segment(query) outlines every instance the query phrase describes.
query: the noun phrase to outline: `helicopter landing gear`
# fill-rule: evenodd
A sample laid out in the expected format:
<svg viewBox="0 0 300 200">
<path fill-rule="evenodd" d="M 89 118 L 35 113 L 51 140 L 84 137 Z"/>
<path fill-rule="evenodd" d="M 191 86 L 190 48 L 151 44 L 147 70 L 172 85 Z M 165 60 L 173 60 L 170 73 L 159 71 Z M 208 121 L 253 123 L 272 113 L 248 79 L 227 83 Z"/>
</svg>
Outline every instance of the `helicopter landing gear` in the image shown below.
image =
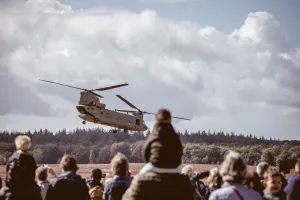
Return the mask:
<svg viewBox="0 0 300 200">
<path fill-rule="evenodd" d="M 128 133 L 128 130 L 126 129 L 124 129 L 124 133 Z"/>
<path fill-rule="evenodd" d="M 82 124 L 85 125 L 86 123 L 86 121 L 82 121 Z"/>
</svg>

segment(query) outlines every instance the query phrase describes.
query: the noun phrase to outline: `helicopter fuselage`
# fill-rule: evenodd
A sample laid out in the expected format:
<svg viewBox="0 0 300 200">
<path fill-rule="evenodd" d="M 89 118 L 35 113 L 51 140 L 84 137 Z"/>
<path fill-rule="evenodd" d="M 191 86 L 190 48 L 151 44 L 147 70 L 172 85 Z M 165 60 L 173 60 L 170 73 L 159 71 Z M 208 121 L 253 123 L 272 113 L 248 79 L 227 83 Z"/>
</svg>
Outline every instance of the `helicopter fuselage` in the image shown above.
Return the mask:
<svg viewBox="0 0 300 200">
<path fill-rule="evenodd" d="M 137 114 L 133 115 L 122 113 L 112 110 L 107 109 L 102 107 L 83 105 L 77 105 L 76 107 L 79 113 L 79 117 L 84 120 L 90 122 L 98 124 L 110 126 L 116 128 L 117 128 L 134 131 L 145 131 L 149 128 L 145 125 L 143 118 L 136 113 Z"/>
</svg>

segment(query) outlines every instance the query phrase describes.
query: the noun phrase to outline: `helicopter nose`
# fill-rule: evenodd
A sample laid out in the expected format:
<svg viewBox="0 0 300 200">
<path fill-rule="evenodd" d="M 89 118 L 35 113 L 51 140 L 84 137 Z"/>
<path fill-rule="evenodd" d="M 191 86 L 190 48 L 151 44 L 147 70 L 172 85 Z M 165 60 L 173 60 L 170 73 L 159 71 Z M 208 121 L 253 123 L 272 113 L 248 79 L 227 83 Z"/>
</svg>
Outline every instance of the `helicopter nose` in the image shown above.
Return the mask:
<svg viewBox="0 0 300 200">
<path fill-rule="evenodd" d="M 79 113 L 84 114 L 85 112 L 85 108 L 82 106 L 76 106 L 77 109 Z"/>
</svg>

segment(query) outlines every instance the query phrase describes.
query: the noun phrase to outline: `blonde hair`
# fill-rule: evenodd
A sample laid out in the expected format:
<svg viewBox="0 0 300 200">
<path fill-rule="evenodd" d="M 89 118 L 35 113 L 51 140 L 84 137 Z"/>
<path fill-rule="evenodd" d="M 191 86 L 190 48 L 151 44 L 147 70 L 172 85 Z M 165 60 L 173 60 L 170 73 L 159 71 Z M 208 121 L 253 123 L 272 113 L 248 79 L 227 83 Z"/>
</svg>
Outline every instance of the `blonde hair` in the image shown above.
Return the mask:
<svg viewBox="0 0 300 200">
<path fill-rule="evenodd" d="M 245 178 L 246 178 L 247 172 L 247 168 L 241 156 L 238 152 L 230 151 L 229 152 L 226 156 L 220 168 L 220 175 L 221 175 L 224 182 L 242 183 Z"/>
<path fill-rule="evenodd" d="M 19 150 L 24 151 L 28 151 L 30 149 L 31 145 L 31 141 L 30 137 L 29 137 L 26 135 L 20 135 L 16 137 L 15 141 L 16 149 Z"/>
<path fill-rule="evenodd" d="M 219 173 L 219 169 L 218 168 L 214 168 L 210 170 L 210 172 L 209 176 L 207 180 L 207 185 L 211 188 L 215 187 L 216 188 L 220 188 L 222 184 L 222 178 Z"/>
<path fill-rule="evenodd" d="M 113 157 L 113 159 L 111 161 L 111 167 L 112 175 L 126 175 L 128 174 L 129 164 L 127 159 L 125 155 L 119 152 Z"/>
<path fill-rule="evenodd" d="M 187 165 L 183 167 L 182 170 L 182 174 L 185 174 L 189 176 L 189 177 L 193 175 L 194 173 L 193 167 L 191 165 Z"/>
</svg>

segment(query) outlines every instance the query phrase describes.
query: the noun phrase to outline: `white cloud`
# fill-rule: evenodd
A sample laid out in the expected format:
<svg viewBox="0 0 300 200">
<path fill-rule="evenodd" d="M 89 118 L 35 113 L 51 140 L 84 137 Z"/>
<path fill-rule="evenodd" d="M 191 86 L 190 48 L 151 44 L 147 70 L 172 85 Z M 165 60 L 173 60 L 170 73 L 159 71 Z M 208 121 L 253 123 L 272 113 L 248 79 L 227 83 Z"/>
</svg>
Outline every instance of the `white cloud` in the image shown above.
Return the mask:
<svg viewBox="0 0 300 200">
<path fill-rule="evenodd" d="M 125 104 L 116 99 L 114 95 L 119 93 L 140 108 L 152 112 L 161 107 L 167 107 L 176 115 L 193 118 L 192 122 L 176 121 L 176 128 L 181 129 L 223 129 L 230 131 L 250 132 L 270 136 L 275 133 L 279 138 L 283 127 L 288 127 L 289 135 L 283 136 L 292 138 L 298 134 L 300 106 L 300 56 L 300 51 L 285 38 L 279 23 L 267 12 L 250 13 L 242 26 L 228 35 L 210 26 L 203 27 L 189 22 L 176 22 L 161 18 L 154 10 L 147 10 L 137 13 L 119 10 L 96 9 L 81 11 L 73 11 L 71 7 L 54 1 L 28 1 L 25 5 L 15 4 L 13 13 L 11 8 L 1 9 L 0 22 L 5 29 L 0 29 L 0 66 L 7 68 L 12 75 L 21 79 L 20 83 L 37 90 L 37 95 L 57 95 L 67 100 L 70 105 L 58 106 L 56 102 L 56 109 L 73 109 L 78 100 L 79 92 L 53 85 L 46 85 L 37 81 L 38 77 L 89 88 L 124 82 L 128 82 L 130 87 L 105 92 L 103 101 L 111 108 L 128 108 Z M 9 122 L 10 118 L 0 118 L 0 125 L 5 128 L 23 128 L 24 124 L 16 123 L 12 126 Z M 76 127 L 79 120 L 74 112 L 71 116 L 59 118 L 66 121 L 66 125 Z M 26 118 L 29 128 L 40 118 Z M 46 123 L 39 123 L 48 128 L 56 128 L 56 124 Z M 50 106 L 52 101 L 42 97 Z M 47 118 L 51 121 L 57 119 Z M 151 116 L 146 120 L 152 120 Z"/>
</svg>

